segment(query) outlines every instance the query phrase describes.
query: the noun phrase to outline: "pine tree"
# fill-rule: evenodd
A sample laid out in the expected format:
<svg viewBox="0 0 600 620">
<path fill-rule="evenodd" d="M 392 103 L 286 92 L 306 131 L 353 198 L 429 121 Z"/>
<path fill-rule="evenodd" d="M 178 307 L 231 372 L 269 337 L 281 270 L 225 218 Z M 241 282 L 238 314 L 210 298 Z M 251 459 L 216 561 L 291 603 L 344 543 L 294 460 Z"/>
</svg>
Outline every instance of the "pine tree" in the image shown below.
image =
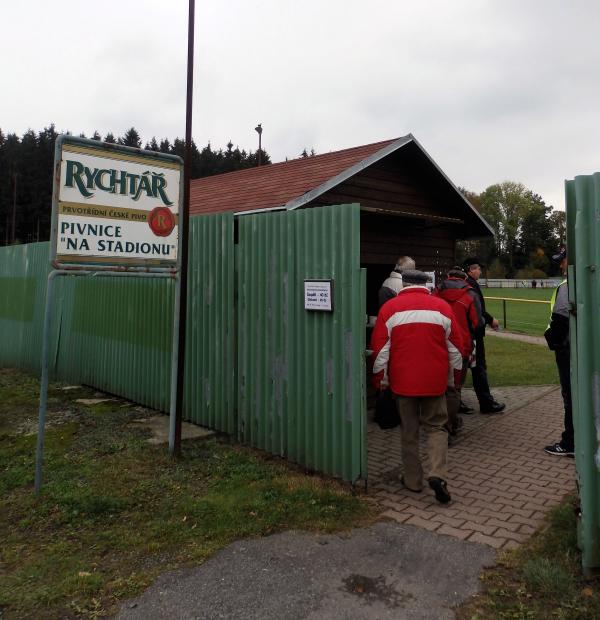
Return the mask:
<svg viewBox="0 0 600 620">
<path fill-rule="evenodd" d="M 133 126 L 128 130 L 127 130 L 123 137 L 119 138 L 118 143 L 121 145 L 137 148 L 141 148 L 142 141 L 137 131 Z"/>
<path fill-rule="evenodd" d="M 12 167 L 11 187 L 13 194 L 13 199 L 11 205 L 14 216 L 14 240 L 23 243 L 34 241 L 32 237 L 35 219 L 35 212 L 38 205 L 37 187 L 38 185 L 36 175 L 37 171 L 36 158 L 38 147 L 37 134 L 30 128 L 21 139 L 18 151 L 18 156 Z M 16 210 L 13 208 L 16 203 Z"/>
<path fill-rule="evenodd" d="M 117 142 L 112 132 L 110 132 L 105 136 L 104 141 L 104 142 L 112 144 L 116 144 Z"/>
<path fill-rule="evenodd" d="M 151 141 L 146 143 L 145 148 L 147 150 L 151 150 L 156 152 L 160 152 L 160 147 L 155 137 L 152 137 Z"/>
<path fill-rule="evenodd" d="M 36 191 L 38 198 L 37 204 L 33 214 L 35 219 L 33 223 L 34 229 L 30 232 L 36 241 L 44 240 L 49 238 L 51 222 L 52 189 L 53 175 L 54 153 L 55 143 L 58 136 L 53 123 L 50 126 L 43 129 L 38 135 L 37 174 L 37 184 Z"/>
<path fill-rule="evenodd" d="M 0 128 L 0 244 L 8 244 L 9 240 L 8 236 L 9 224 L 8 210 L 9 196 L 6 183 L 8 166 L 6 148 L 7 141 L 5 136 Z"/>
<path fill-rule="evenodd" d="M 185 143 L 183 139 L 176 137 L 171 147 L 171 153 L 180 157 L 184 159 L 185 151 Z"/>
</svg>

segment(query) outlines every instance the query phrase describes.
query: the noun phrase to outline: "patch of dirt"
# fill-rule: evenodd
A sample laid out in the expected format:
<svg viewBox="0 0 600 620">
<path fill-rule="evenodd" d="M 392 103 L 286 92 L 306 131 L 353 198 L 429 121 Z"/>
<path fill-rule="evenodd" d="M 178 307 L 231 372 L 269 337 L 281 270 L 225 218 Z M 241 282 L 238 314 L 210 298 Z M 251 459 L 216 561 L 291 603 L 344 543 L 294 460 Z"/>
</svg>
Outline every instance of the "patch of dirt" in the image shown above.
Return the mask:
<svg viewBox="0 0 600 620">
<path fill-rule="evenodd" d="M 62 425 L 75 420 L 80 415 L 78 411 L 72 410 L 61 410 L 51 413 L 47 413 L 45 423 L 46 429 Z M 37 434 L 38 430 L 38 420 L 29 418 L 22 421 L 14 426 L 13 432 L 10 433 L 11 435 L 22 436 Z"/>
<path fill-rule="evenodd" d="M 383 603 L 390 608 L 396 608 L 400 607 L 414 596 L 411 593 L 396 590 L 395 584 L 389 585 L 383 575 L 374 578 L 358 574 L 354 574 L 342 580 L 344 585 L 343 590 L 351 594 L 358 596 L 368 604 L 378 601 Z"/>
</svg>

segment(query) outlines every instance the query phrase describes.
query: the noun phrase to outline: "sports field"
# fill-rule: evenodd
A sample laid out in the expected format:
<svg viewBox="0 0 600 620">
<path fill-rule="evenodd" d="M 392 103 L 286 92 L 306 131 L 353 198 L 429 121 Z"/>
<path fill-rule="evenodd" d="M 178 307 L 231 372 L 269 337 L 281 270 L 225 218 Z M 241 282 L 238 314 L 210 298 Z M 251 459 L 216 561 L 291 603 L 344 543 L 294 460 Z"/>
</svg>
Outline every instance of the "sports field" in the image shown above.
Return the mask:
<svg viewBox="0 0 600 620">
<path fill-rule="evenodd" d="M 486 310 L 499 320 L 501 328 L 509 331 L 538 336 L 542 336 L 548 323 L 550 312 L 549 303 L 538 303 L 542 302 L 549 302 L 554 289 L 550 288 L 524 289 L 500 288 L 482 288 L 486 304 Z M 504 325 L 504 302 L 506 309 L 506 329 Z M 497 298 L 506 298 L 505 302 Z"/>
</svg>

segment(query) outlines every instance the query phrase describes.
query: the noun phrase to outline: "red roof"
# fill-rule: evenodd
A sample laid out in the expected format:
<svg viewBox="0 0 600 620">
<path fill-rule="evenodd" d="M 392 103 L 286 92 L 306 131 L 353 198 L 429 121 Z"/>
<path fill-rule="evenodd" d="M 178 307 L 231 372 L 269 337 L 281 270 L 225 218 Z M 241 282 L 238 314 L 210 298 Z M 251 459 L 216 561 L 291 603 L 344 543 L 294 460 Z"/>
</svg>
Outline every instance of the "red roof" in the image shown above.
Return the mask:
<svg viewBox="0 0 600 620">
<path fill-rule="evenodd" d="M 223 211 L 246 211 L 279 207 L 317 187 L 396 141 L 388 140 L 380 142 L 314 156 L 222 174 L 192 180 L 190 187 L 190 215 L 194 215 Z"/>
</svg>

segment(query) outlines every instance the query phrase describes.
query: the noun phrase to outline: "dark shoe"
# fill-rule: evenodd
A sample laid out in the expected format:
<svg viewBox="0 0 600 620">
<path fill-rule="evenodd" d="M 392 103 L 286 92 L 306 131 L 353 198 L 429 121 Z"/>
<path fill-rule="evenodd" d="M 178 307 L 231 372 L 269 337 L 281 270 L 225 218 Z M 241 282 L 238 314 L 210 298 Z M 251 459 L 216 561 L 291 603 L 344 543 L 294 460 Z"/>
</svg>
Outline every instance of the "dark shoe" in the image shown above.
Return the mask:
<svg viewBox="0 0 600 620">
<path fill-rule="evenodd" d="M 564 456 L 574 458 L 574 449 L 568 449 L 563 446 L 560 441 L 556 443 L 545 447 L 544 451 L 549 454 L 559 456 Z"/>
<path fill-rule="evenodd" d="M 406 489 L 412 492 L 416 493 L 420 493 L 422 492 L 422 488 L 420 489 L 414 489 L 407 486 L 404 480 L 404 477 L 402 477 L 401 476 L 400 481 Z"/>
<path fill-rule="evenodd" d="M 435 477 L 431 477 L 428 481 L 430 488 L 434 491 L 435 495 L 437 501 L 441 503 L 447 503 L 451 501 L 451 497 L 447 489 L 447 483 L 440 478 Z"/>
<path fill-rule="evenodd" d="M 459 406 L 458 413 L 469 415 L 474 414 L 476 410 L 472 408 L 467 405 L 461 401 Z"/>
<path fill-rule="evenodd" d="M 504 403 L 499 403 L 496 401 L 492 401 L 492 402 L 480 408 L 480 412 L 484 414 L 497 414 L 503 412 L 506 406 Z"/>
</svg>

